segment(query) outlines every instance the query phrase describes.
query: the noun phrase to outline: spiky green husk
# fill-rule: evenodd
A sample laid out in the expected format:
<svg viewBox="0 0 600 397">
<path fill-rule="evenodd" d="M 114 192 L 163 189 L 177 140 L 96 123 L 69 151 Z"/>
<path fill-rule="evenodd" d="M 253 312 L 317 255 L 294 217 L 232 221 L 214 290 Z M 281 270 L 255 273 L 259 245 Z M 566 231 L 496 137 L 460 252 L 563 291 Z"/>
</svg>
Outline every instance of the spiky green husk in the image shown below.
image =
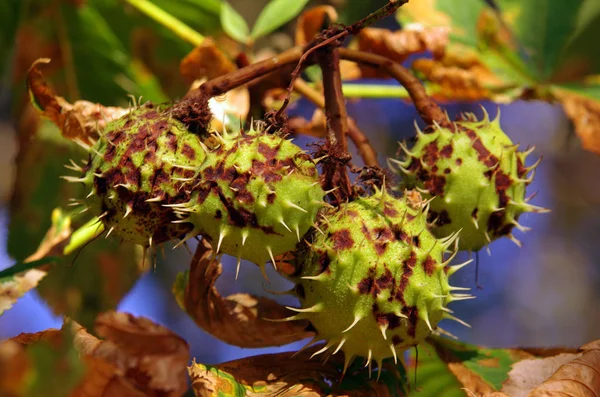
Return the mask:
<svg viewBox="0 0 600 397">
<path fill-rule="evenodd" d="M 192 228 L 191 224 L 171 223 L 178 219 L 173 210 L 165 205 L 189 200 L 190 189 L 185 180 L 196 174 L 192 170 L 203 162 L 205 153 L 197 136 L 188 132 L 182 123 L 170 117 L 169 108 L 146 104 L 135 109 L 126 115 L 109 123 L 96 143 L 90 150 L 90 160 L 84 169 L 85 175 L 79 181 L 84 182 L 88 195 L 84 201 L 92 214 L 101 218 L 107 230 L 123 240 L 147 246 L 160 243 L 187 234 Z"/>
<path fill-rule="evenodd" d="M 334 209 L 324 211 L 318 226 L 320 231 L 314 232 L 306 249 L 299 252 L 298 261 L 299 274 L 295 275 L 296 289 L 302 307 L 292 319 L 309 319 L 316 330 L 315 340 L 326 340 L 326 345 L 320 352 L 345 352 L 346 368 L 355 356 L 366 357 L 368 361 L 396 357 L 404 350 L 417 344 L 429 335 L 443 317 L 449 316 L 446 307 L 452 300 L 465 299 L 465 296 L 452 296 L 447 276 L 459 268 L 448 268 L 443 261 L 443 253 L 455 239 L 437 240 L 426 228 L 426 213 L 420 208 L 414 208 L 404 199 L 398 199 L 378 191 L 374 196 L 358 199 Z"/>
<path fill-rule="evenodd" d="M 269 134 L 258 128 L 245 132 L 220 135 L 215 134 L 207 140 L 207 156 L 202 166 L 198 169 L 191 201 L 176 207 L 184 219 L 194 224 L 194 230 L 191 234 L 200 233 L 212 240 L 217 252 L 229 254 L 238 258 L 250 260 L 263 268 L 265 263 L 276 256 L 293 250 L 300 239 L 314 223 L 317 213 L 322 206 L 324 193 L 318 182 L 318 175 L 316 167 L 310 156 L 297 146 L 278 134 Z"/>
<path fill-rule="evenodd" d="M 420 190 L 425 198 L 434 198 L 430 205 L 430 218 L 433 233 L 439 237 L 445 237 L 460 230 L 459 250 L 477 251 L 492 241 L 502 236 L 508 236 L 518 244 L 512 233 L 513 226 L 526 231 L 517 221 L 522 212 L 538 212 L 544 209 L 527 204 L 525 198 L 526 187 L 534 176 L 527 176 L 534 167 L 525 167 L 526 157 L 531 152 L 519 152 L 517 147 L 501 129 L 498 117 L 491 122 L 486 114 L 481 122 L 472 114 L 467 114 L 450 129 L 433 126 L 423 132 L 419 131 L 415 145 L 409 150 L 403 146 L 404 156 L 398 161 L 392 161 L 391 166 L 396 165 L 407 188 Z"/>
</svg>

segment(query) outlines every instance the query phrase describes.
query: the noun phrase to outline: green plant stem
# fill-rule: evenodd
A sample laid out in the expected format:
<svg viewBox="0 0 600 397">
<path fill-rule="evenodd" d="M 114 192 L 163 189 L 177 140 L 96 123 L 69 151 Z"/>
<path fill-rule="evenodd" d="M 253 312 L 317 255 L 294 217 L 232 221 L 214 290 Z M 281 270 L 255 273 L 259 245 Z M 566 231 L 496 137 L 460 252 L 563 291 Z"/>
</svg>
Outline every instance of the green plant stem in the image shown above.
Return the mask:
<svg viewBox="0 0 600 397">
<path fill-rule="evenodd" d="M 409 98 L 410 96 L 407 90 L 401 86 L 396 86 L 376 84 L 359 84 L 347 83 L 342 85 L 344 96 L 348 98 L 374 98 L 372 99 L 381 98 Z"/>
<path fill-rule="evenodd" d="M 201 45 L 204 40 L 204 36 L 193 29 L 181 21 L 165 11 L 148 0 L 124 0 L 128 3 L 152 19 L 170 30 L 179 37 L 195 46 Z"/>
<path fill-rule="evenodd" d="M 96 216 L 89 221 L 74 232 L 71 236 L 69 244 L 65 247 L 63 251 L 63 255 L 69 255 L 77 249 L 82 247 L 97 237 L 105 231 L 104 224 L 103 224 Z"/>
</svg>

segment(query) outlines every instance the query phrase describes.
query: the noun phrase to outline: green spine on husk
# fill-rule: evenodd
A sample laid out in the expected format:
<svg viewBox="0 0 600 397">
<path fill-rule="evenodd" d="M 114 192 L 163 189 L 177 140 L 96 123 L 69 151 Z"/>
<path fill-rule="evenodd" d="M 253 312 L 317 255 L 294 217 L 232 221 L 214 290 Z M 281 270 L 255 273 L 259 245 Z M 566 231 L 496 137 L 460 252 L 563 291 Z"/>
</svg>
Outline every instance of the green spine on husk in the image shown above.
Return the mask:
<svg viewBox="0 0 600 397">
<path fill-rule="evenodd" d="M 518 223 L 519 216 L 525 212 L 543 212 L 548 210 L 527 203 L 525 196 L 526 188 L 533 178 L 533 171 L 539 162 L 529 167 L 525 166 L 526 158 L 533 149 L 521 153 L 500 127 L 499 116 L 494 120 L 490 121 L 486 112 L 483 120 L 478 121 L 474 114 L 465 114 L 449 128 L 433 125 L 421 132 L 417 126 L 417 140 L 411 149 L 401 144 L 402 156 L 399 160 L 390 159 L 390 166 L 397 169 L 406 188 L 419 190 L 427 200 L 431 198 L 429 217 L 433 233 L 439 237 L 445 237 L 461 230 L 459 250 L 477 251 L 499 237 L 508 236 L 519 246 L 521 244 L 511 233 L 514 226 L 523 231 L 529 230 Z"/>
<path fill-rule="evenodd" d="M 171 117 L 169 106 L 155 106 L 149 103 L 134 109 L 126 115 L 107 124 L 96 143 L 90 149 L 90 159 L 84 167 L 70 167 L 85 173 L 82 178 L 66 177 L 70 181 L 84 183 L 87 195 L 83 201 L 88 210 L 103 222 L 107 231 L 126 241 L 136 243 L 146 247 L 161 243 L 184 235 L 192 230 L 192 224 L 174 223 L 178 218 L 173 209 L 165 205 L 189 200 L 190 189 L 187 180 L 195 174 L 194 169 L 204 161 L 205 153 L 199 137 L 188 132 L 184 124 Z"/>
<path fill-rule="evenodd" d="M 457 288 L 448 285 L 448 277 L 467 263 L 451 267 L 447 265 L 452 258 L 444 261 L 443 255 L 456 239 L 456 234 L 447 239 L 437 240 L 428 230 L 426 224 L 426 205 L 409 203 L 406 198 L 398 199 L 382 190 L 370 196 L 324 210 L 316 230 L 310 234 L 305 247 L 297 252 L 298 273 L 291 277 L 297 283 L 296 290 L 302 308 L 289 308 L 299 313 L 288 320 L 308 319 L 317 331 L 313 342 L 325 340 L 325 346 L 314 354 L 344 352 L 346 369 L 356 356 L 365 357 L 369 366 L 373 360 L 379 363 L 385 358 L 398 356 L 404 350 L 419 343 L 431 333 L 443 317 L 457 320 L 446 307 L 452 301 L 472 298 L 468 295 L 450 293 Z"/>
<path fill-rule="evenodd" d="M 314 223 L 318 212 L 324 205 L 323 199 L 324 193 L 319 183 L 317 169 L 310 155 L 278 133 L 267 133 L 258 123 L 250 130 L 237 133 L 214 133 L 205 140 L 207 156 L 202 166 L 198 168 L 193 187 L 193 194 L 189 202 L 174 206 L 184 221 L 194 224 L 194 229 L 189 235 L 202 234 L 212 241 L 217 253 L 224 253 L 237 257 L 239 265 L 241 259 L 247 259 L 260 266 L 263 271 L 265 263 L 270 260 L 275 264 L 274 257 L 293 250 L 302 237 Z"/>
</svg>

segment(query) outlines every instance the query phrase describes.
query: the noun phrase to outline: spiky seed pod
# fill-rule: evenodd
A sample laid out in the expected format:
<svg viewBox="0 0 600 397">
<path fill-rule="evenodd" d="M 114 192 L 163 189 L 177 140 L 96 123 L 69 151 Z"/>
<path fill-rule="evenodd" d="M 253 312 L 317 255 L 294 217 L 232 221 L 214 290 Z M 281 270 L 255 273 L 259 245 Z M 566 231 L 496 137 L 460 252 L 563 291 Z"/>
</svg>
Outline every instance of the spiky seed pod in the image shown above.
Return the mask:
<svg viewBox="0 0 600 397">
<path fill-rule="evenodd" d="M 523 231 L 528 230 L 517 222 L 523 212 L 541 212 L 546 210 L 529 204 L 525 198 L 526 186 L 533 180 L 533 171 L 537 164 L 530 167 L 525 166 L 527 156 L 531 151 L 521 152 L 500 127 L 499 116 L 491 122 L 486 112 L 483 120 L 478 121 L 474 114 L 465 114 L 449 128 L 430 126 L 423 133 L 417 128 L 417 140 L 410 150 L 402 145 L 403 154 L 400 160 L 390 160 L 390 166 L 398 170 L 406 187 L 410 189 L 416 188 L 427 198 L 432 198 L 429 215 L 433 233 L 439 237 L 445 237 L 461 230 L 459 249 L 477 251 L 492 241 L 502 236 L 508 236 L 519 245 L 519 241 L 512 235 L 513 226 Z"/>
<path fill-rule="evenodd" d="M 369 363 L 398 355 L 406 349 L 417 344 L 430 334 L 443 317 L 453 318 L 446 307 L 450 301 L 469 298 L 465 295 L 451 295 L 453 288 L 448 283 L 448 276 L 464 265 L 448 268 L 443 260 L 444 251 L 452 244 L 457 236 L 444 240 L 437 240 L 426 228 L 426 212 L 421 208 L 415 208 L 405 199 L 397 199 L 379 190 L 374 195 L 343 204 L 338 208 L 324 210 L 316 232 L 312 233 L 306 248 L 298 253 L 298 273 L 294 277 L 301 307 L 291 319 L 309 319 L 316 330 L 315 340 L 326 340 L 325 346 L 315 354 L 344 352 L 346 369 L 355 356 L 365 357 Z"/>
<path fill-rule="evenodd" d="M 173 223 L 178 218 L 172 209 L 164 205 L 189 200 L 189 189 L 186 180 L 195 175 L 194 169 L 204 161 L 205 153 L 197 136 L 188 132 L 184 124 L 172 118 L 168 107 L 155 107 L 151 103 L 134 109 L 126 115 L 109 123 L 96 143 L 90 150 L 90 160 L 83 170 L 86 174 L 81 178 L 70 178 L 84 183 L 88 194 L 84 201 L 92 214 L 99 217 L 108 231 L 126 241 L 148 246 L 161 243 L 192 231 L 192 225 Z"/>
<path fill-rule="evenodd" d="M 318 175 L 316 167 L 310 156 L 297 146 L 276 133 L 270 134 L 256 126 L 249 131 L 231 134 L 215 135 L 206 140 L 208 153 L 205 163 L 198 170 L 193 196 L 188 203 L 176 207 L 184 219 L 194 224 L 195 228 L 191 234 L 200 233 L 212 239 L 217 253 L 225 253 L 238 258 L 238 267 L 240 259 L 248 259 L 263 268 L 269 259 L 275 264 L 274 257 L 294 249 L 299 240 L 315 222 L 318 210 L 323 206 L 324 193 L 318 182 Z"/>
</svg>

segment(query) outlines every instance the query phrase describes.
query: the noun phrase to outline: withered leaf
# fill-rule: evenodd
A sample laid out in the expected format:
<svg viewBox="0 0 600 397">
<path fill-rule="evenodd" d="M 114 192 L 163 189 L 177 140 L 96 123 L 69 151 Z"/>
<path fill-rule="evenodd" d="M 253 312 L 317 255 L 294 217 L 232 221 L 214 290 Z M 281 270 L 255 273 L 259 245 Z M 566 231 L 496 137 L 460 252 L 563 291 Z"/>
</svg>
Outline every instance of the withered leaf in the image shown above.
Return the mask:
<svg viewBox="0 0 600 397">
<path fill-rule="evenodd" d="M 565 112 L 574 124 L 576 133 L 581 140 L 583 148 L 600 155 L 600 100 L 578 94 L 573 91 L 568 90 L 556 89 L 555 94 L 563 106 Z"/>
<path fill-rule="evenodd" d="M 222 272 L 221 264 L 215 259 L 210 244 L 203 239 L 199 244 L 193 259 L 189 273 L 179 275 L 173 290 L 179 304 L 196 323 L 202 329 L 227 343 L 241 347 L 252 348 L 283 345 L 306 338 L 312 334 L 306 330 L 308 323 L 304 321 L 270 321 L 266 319 L 281 319 L 291 317 L 294 313 L 272 300 L 262 297 L 256 297 L 246 294 L 237 294 L 226 297 L 222 297 L 214 286 L 216 281 Z"/>
<path fill-rule="evenodd" d="M 314 137 L 319 138 L 324 138 L 327 134 L 326 121 L 324 113 L 321 109 L 316 109 L 310 121 L 300 117 L 294 117 L 289 119 L 288 123 L 291 130 L 297 133 Z"/>
<path fill-rule="evenodd" d="M 422 74 L 426 80 L 438 86 L 433 96 L 438 100 L 457 101 L 474 101 L 494 98 L 497 101 L 501 101 L 501 96 L 495 93 L 502 91 L 504 87 L 503 82 L 483 64 L 477 62 L 471 63 L 455 60 L 461 62 L 460 67 L 456 65 L 451 56 L 441 61 L 432 59 L 418 59 L 414 61 L 412 65 L 413 69 Z"/>
<path fill-rule="evenodd" d="M 558 395 L 590 397 L 598 397 L 600 394 L 600 340 L 596 340 L 581 347 L 581 355 L 562 365 L 543 383 L 529 393 L 528 397 L 544 397 Z"/>
<path fill-rule="evenodd" d="M 225 53 L 220 49 L 212 38 L 205 38 L 202 44 L 193 49 L 180 63 L 180 73 L 191 86 L 193 90 L 206 81 L 234 71 L 238 68 Z M 245 120 L 250 108 L 250 96 L 247 87 L 238 87 L 219 97 L 211 98 L 209 102 L 209 106 L 213 114 L 213 118 L 210 126 L 218 131 L 222 131 L 223 129 L 232 130 L 239 128 L 240 120 Z"/>
<path fill-rule="evenodd" d="M 62 330 L 49 330 L 32 334 L 22 334 L 0 344 L 0 391 L 12 397 L 23 397 L 33 390 L 44 390 L 48 383 L 57 384 L 63 395 L 71 397 L 102 397 L 106 396 L 137 397 L 152 396 L 179 397 L 187 391 L 187 378 L 186 369 L 189 359 L 189 347 L 186 342 L 167 329 L 148 320 L 123 313 L 108 312 L 98 316 L 97 327 L 98 334 L 105 340 L 93 336 L 77 323 L 66 321 Z M 70 387 L 61 371 L 67 370 L 73 383 Z M 31 384 L 26 380 L 32 373 L 35 381 Z M 43 395 L 55 396 L 46 388 Z M 80 370 L 81 374 L 75 378 L 74 373 Z M 69 356 L 71 361 L 64 362 Z M 1 365 L 9 361 L 10 365 Z"/>
<path fill-rule="evenodd" d="M 189 347 L 187 342 L 166 328 L 142 317 L 136 317 L 128 313 L 108 312 L 99 316 L 96 322 L 96 331 L 106 340 L 100 340 L 89 334 L 81 327 L 75 324 L 75 345 L 80 353 L 84 355 L 88 368 L 88 373 L 77 389 L 73 396 L 138 396 L 157 395 L 174 397 L 183 395 L 187 389 L 186 367 L 189 360 Z"/>
<path fill-rule="evenodd" d="M 118 118 L 129 112 L 130 110 L 116 107 L 107 107 L 86 101 L 76 101 L 73 105 L 57 95 L 45 81 L 39 66 L 50 62 L 49 58 L 40 58 L 33 63 L 27 74 L 27 86 L 32 104 L 46 117 L 56 124 L 60 129 L 64 137 L 73 140 L 80 140 L 87 143 L 91 142 L 106 125 L 110 121 Z"/>
<path fill-rule="evenodd" d="M 36 287 L 41 280 L 45 277 L 47 273 L 45 269 L 39 269 L 33 268 L 20 273 L 9 279 L 0 280 L 0 314 L 12 307 L 15 302 L 26 293 Z M 52 224 L 41 243 L 36 252 L 28 257 L 24 262 L 28 262 L 37 261 L 48 256 L 60 255 L 62 245 L 68 239 L 72 232 L 71 227 L 71 221 L 70 217 L 65 215 L 60 209 L 55 209 L 52 214 Z"/>
<path fill-rule="evenodd" d="M 554 373 L 562 365 L 569 362 L 582 354 L 566 353 L 562 353 L 557 355 L 541 359 L 537 358 L 525 359 L 513 365 L 511 370 L 508 374 L 509 378 L 504 382 L 501 391 L 513 397 L 523 397 L 527 396 L 529 392 L 542 383 Z"/>
<path fill-rule="evenodd" d="M 446 44 L 443 51 L 433 51 L 433 59 L 420 59 L 412 65 L 429 82 L 439 85 L 441 91 L 436 98 L 440 100 L 463 100 L 467 101 L 489 99 L 504 102 L 515 99 L 521 95 L 524 87 L 532 83 L 523 59 L 519 58 L 518 45 L 512 33 L 499 17 L 499 13 L 484 2 L 470 1 L 467 7 L 470 12 L 463 12 L 459 9 L 446 7 L 440 0 L 424 0 L 419 2 L 412 2 L 399 9 L 399 18 L 403 24 L 425 31 L 434 28 L 446 30 Z"/>
<path fill-rule="evenodd" d="M 327 27 L 331 23 L 337 22 L 338 14 L 334 7 L 327 5 L 313 7 L 303 12 L 296 21 L 295 40 L 295 45 L 306 45 L 320 33 L 322 29 Z"/>
<path fill-rule="evenodd" d="M 449 28 L 445 26 L 429 27 L 417 26 L 409 26 L 405 29 L 394 31 L 378 28 L 366 28 L 361 31 L 358 36 L 358 46 L 361 51 L 371 52 L 380 55 L 384 56 L 396 62 L 401 63 L 405 61 L 409 56 L 427 51 L 431 52 L 436 59 L 442 58 L 449 41 Z M 388 76 L 379 72 L 375 68 L 361 66 L 362 77 L 377 77 L 382 78 Z"/>
<path fill-rule="evenodd" d="M 399 386 L 402 382 L 397 371 L 384 371 L 378 383 L 374 377 L 370 378 L 367 371 L 361 364 L 350 369 L 342 382 L 340 382 L 341 370 L 343 366 L 343 356 L 339 354 L 333 355 L 325 364 L 320 360 L 309 358 L 321 345 L 299 353 L 290 352 L 250 357 L 214 366 L 210 366 L 194 363 L 188 369 L 195 395 L 199 397 L 238 396 L 278 396 L 285 397 L 300 396 L 304 397 L 343 396 L 363 397 L 372 396 L 395 396 L 400 397 L 405 395 Z"/>
<path fill-rule="evenodd" d="M 180 72 L 184 79 L 190 84 L 195 81 L 206 78 L 211 79 L 232 72 L 236 70 L 236 65 L 228 58 L 226 54 L 219 49 L 212 38 L 206 37 L 202 43 L 191 51 L 180 63 Z"/>
</svg>

